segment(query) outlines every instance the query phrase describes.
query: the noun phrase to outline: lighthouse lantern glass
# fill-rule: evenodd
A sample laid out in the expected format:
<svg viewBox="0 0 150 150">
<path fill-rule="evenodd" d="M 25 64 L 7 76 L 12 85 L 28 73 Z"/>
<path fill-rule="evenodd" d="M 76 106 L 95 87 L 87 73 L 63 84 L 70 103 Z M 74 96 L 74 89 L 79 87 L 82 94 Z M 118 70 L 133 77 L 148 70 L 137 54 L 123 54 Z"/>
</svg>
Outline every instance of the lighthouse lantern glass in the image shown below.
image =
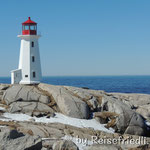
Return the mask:
<svg viewBox="0 0 150 150">
<path fill-rule="evenodd" d="M 29 26 L 27 25 L 25 25 L 24 28 L 24 30 L 29 30 Z"/>
<path fill-rule="evenodd" d="M 30 25 L 30 30 L 36 30 L 36 25 Z"/>
</svg>

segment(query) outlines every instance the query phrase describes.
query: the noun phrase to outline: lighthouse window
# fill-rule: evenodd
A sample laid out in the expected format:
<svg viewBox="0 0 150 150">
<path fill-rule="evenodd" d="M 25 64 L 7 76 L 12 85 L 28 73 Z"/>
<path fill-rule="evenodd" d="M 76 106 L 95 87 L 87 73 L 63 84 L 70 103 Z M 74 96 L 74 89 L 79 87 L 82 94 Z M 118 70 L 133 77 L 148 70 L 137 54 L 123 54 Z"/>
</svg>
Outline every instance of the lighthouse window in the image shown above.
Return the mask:
<svg viewBox="0 0 150 150">
<path fill-rule="evenodd" d="M 35 26 L 33 25 L 31 25 L 30 28 L 30 30 L 35 30 Z"/>
<path fill-rule="evenodd" d="M 32 62 L 35 62 L 35 58 L 36 57 L 32 56 Z"/>
<path fill-rule="evenodd" d="M 27 25 L 24 26 L 25 30 L 29 30 L 29 26 Z"/>
<path fill-rule="evenodd" d="M 28 75 L 25 75 L 25 77 L 28 77 Z"/>
<path fill-rule="evenodd" d="M 37 77 L 36 76 L 36 73 L 34 71 L 33 73 L 33 78 Z"/>
<path fill-rule="evenodd" d="M 33 40 L 31 45 L 33 46 L 31 47 L 34 47 L 34 43 Z"/>
</svg>

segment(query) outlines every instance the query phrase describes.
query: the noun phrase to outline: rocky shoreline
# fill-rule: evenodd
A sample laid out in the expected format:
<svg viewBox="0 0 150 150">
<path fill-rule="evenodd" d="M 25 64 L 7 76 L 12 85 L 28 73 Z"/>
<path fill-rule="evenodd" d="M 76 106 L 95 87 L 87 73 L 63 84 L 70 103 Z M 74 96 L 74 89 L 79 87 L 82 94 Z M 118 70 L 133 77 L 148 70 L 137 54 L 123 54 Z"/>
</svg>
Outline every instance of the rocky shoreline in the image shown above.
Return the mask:
<svg viewBox="0 0 150 150">
<path fill-rule="evenodd" d="M 68 86 L 57 86 L 40 83 L 39 85 L 18 85 L 0 84 L 0 137 L 1 139 L 0 150 L 20 150 L 24 149 L 33 150 L 79 150 L 99 150 L 97 149 L 125 150 L 129 149 L 134 150 L 150 149 L 149 144 L 144 142 L 138 143 L 133 143 L 123 144 L 119 141 L 127 141 L 130 139 L 135 140 L 141 138 L 145 138 L 150 143 L 150 108 L 150 95 L 144 94 L 107 93 L 104 91 L 87 89 Z M 97 139 L 120 139 L 115 145 L 112 141 L 111 144 L 106 143 L 100 144 Z M 60 115 L 64 115 L 60 119 Z M 97 140 L 92 139 L 93 137 Z"/>
</svg>

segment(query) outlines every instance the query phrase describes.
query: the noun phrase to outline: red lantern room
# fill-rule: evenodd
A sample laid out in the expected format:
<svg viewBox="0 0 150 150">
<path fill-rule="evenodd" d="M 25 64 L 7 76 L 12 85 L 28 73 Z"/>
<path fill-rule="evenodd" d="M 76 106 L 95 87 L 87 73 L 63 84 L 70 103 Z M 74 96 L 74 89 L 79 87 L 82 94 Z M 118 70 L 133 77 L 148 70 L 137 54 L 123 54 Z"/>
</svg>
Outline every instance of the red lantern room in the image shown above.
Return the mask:
<svg viewBox="0 0 150 150">
<path fill-rule="evenodd" d="M 37 33 L 37 23 L 31 20 L 29 16 L 28 19 L 28 20 L 22 23 L 22 35 L 36 35 Z"/>
</svg>

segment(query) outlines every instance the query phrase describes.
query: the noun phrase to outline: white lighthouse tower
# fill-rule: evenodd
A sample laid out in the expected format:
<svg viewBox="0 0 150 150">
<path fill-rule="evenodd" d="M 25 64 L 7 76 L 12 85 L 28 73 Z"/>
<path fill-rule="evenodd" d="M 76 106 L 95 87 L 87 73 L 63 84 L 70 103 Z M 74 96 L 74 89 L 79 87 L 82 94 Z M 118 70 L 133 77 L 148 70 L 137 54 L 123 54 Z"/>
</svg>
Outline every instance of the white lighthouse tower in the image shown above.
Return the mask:
<svg viewBox="0 0 150 150">
<path fill-rule="evenodd" d="M 14 84 L 36 84 L 40 83 L 41 77 L 41 69 L 40 58 L 38 40 L 40 36 L 41 35 L 37 35 L 37 23 L 31 20 L 29 16 L 28 20 L 23 23 L 22 24 L 22 35 L 18 35 L 19 38 L 21 38 L 20 56 L 19 61 L 19 68 L 16 70 L 11 71 L 11 83 Z"/>
</svg>

